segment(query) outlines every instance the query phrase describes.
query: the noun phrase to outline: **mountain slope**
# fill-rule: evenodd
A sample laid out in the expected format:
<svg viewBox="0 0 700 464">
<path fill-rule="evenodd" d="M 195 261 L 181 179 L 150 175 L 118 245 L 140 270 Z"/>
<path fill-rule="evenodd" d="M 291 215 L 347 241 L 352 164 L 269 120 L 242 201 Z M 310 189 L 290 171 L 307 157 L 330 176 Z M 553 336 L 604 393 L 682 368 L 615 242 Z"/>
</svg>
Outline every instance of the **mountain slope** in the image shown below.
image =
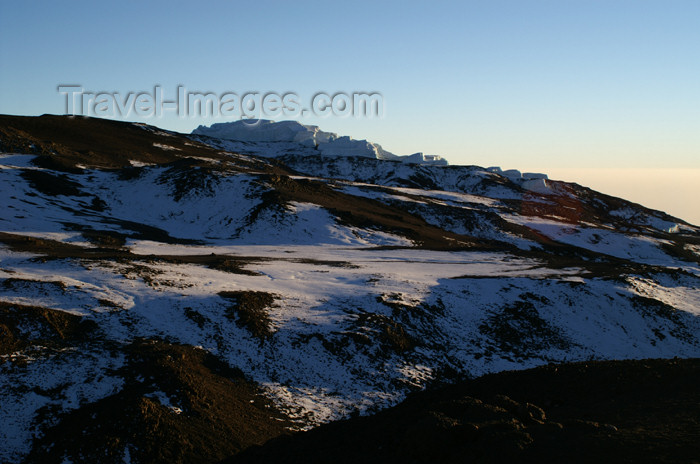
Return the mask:
<svg viewBox="0 0 700 464">
<path fill-rule="evenodd" d="M 423 462 L 443 463 L 606 462 L 633 463 L 696 462 L 700 449 L 696 438 L 700 432 L 700 396 L 696 387 L 700 377 L 700 360 L 694 359 L 599 362 L 547 366 L 525 371 L 494 374 L 439 390 L 414 394 L 398 406 L 369 417 L 362 417 L 322 426 L 312 431 L 275 439 L 260 447 L 253 447 L 225 463 L 285 462 L 290 463 L 390 463 Z"/>
<path fill-rule="evenodd" d="M 158 383 L 141 385 L 130 369 L 136 352 L 150 349 L 142 341 L 166 344 L 172 352 L 206 353 L 251 387 L 244 394 L 270 400 L 270 417 L 256 421 L 269 437 L 280 431 L 269 423 L 302 429 L 360 412 L 369 413 L 401 401 L 409 392 L 462 377 L 560 362 L 600 359 L 700 357 L 700 230 L 682 220 L 572 184 L 549 180 L 534 191 L 528 179 L 474 166 L 434 166 L 358 157 L 324 157 L 312 146 L 295 145 L 292 151 L 280 151 L 268 142 L 240 142 L 166 132 L 153 127 L 87 118 L 1 116 L 0 155 L 0 194 L 5 206 L 0 214 L 0 345 L 0 420 L 11 425 L 0 430 L 0 460 L 15 461 L 37 454 L 45 441 L 66 427 L 91 427 L 109 415 L 86 413 L 128 398 L 127 419 L 141 427 L 150 422 L 134 412 L 157 400 L 160 414 L 182 408 L 176 422 L 194 415 Z M 150 462 L 159 459 L 117 427 L 110 454 L 117 461 L 127 454 Z M 185 385 L 175 369 L 162 382 Z M 241 449 L 259 440 L 241 440 Z M 69 454 L 85 452 L 77 444 Z M 211 381 L 208 370 L 195 368 Z"/>
</svg>

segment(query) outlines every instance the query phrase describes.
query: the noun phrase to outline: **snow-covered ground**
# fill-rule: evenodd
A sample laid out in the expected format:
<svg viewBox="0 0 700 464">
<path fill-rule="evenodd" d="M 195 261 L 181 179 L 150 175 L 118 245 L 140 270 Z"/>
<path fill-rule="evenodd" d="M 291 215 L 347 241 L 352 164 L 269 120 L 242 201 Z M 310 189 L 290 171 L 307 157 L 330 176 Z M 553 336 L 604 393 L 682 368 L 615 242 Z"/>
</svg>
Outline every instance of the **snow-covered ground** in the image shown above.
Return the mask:
<svg viewBox="0 0 700 464">
<path fill-rule="evenodd" d="M 700 270 L 697 262 L 670 254 L 664 246 L 675 243 L 670 220 L 645 211 L 620 209 L 609 220 L 634 217 L 654 230 L 621 231 L 608 222 L 578 222 L 533 213 L 556 203 L 556 198 L 525 191 L 518 182 L 477 167 L 412 166 L 390 161 L 338 159 L 322 164 L 306 156 L 284 158 L 299 174 L 294 179 L 315 179 L 359 201 L 372 200 L 414 211 L 435 227 L 488 240 L 492 251 L 424 249 L 398 231 L 340 221 L 334 211 L 311 201 L 274 201 L 274 188 L 263 174 L 222 170 L 136 164 L 131 172 L 86 170 L 81 173 L 55 173 L 33 166 L 29 155 L 8 155 L 0 157 L 0 232 L 43 239 L 71 247 L 67 255 L 41 257 L 48 252 L 22 251 L 0 244 L 0 302 L 48 308 L 80 316 L 96 322 L 103 340 L 120 347 L 142 336 L 202 347 L 263 386 L 268 395 L 303 427 L 396 403 L 412 391 L 455 371 L 472 376 L 552 362 L 592 359 L 700 356 Z M 64 412 L 118 392 L 124 380 L 113 372 L 124 363 L 123 355 L 88 341 L 78 348 L 57 350 L 36 346 L 0 358 L 0 461 L 13 461 L 28 452 L 32 436 L 41 433 L 37 419 L 42 411 Z M 221 292 L 265 292 L 275 301 L 267 308 L 272 336 L 263 340 L 238 323 L 229 310 L 232 304 Z M 565 264 L 552 264 L 537 236 L 567 249 Z M 210 256 L 232 259 L 238 267 L 223 269 L 207 264 Z M 153 392 L 153 397 L 176 412 L 177 406 L 162 392 Z M 116 239 L 116 244 L 95 243 L 96 232 Z M 58 182 L 59 193 L 36 183 L 43 179 Z M 577 250 L 592 250 L 600 255 L 594 264 Z M 245 153 L 254 155 L 274 142 L 260 142 Z M 615 272 L 614 258 L 625 260 L 625 271 Z M 556 183 L 551 194 L 574 195 Z M 83 251 L 99 248 L 106 254 L 92 257 Z M 606 273 L 598 271 L 611 256 Z M 537 208 L 522 208 L 525 199 Z M 684 249 L 698 254 L 691 243 Z"/>
</svg>

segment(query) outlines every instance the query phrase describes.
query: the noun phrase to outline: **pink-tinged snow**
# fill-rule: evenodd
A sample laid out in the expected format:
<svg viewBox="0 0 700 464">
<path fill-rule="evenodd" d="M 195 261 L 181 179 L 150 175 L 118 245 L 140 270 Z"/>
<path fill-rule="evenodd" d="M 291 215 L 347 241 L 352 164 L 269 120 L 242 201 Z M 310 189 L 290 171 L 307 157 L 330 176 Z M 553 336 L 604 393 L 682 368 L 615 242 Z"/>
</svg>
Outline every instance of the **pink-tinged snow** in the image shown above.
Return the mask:
<svg viewBox="0 0 700 464">
<path fill-rule="evenodd" d="M 355 196 L 376 199 L 396 199 L 400 201 L 404 201 L 424 203 L 426 201 L 420 197 L 434 201 L 439 204 L 456 204 L 461 206 L 465 206 L 471 204 L 494 208 L 503 207 L 502 203 L 498 200 L 481 196 L 463 193 L 427 190 L 412 188 L 388 187 L 384 187 L 380 190 L 371 190 L 372 188 L 376 189 L 377 186 L 371 184 L 357 183 L 346 184 L 342 191 Z"/>
<path fill-rule="evenodd" d="M 690 270 L 698 267 L 689 263 L 678 262 L 662 250 L 659 246 L 669 242 L 649 236 L 640 234 L 618 232 L 613 229 L 605 229 L 601 227 L 595 227 L 591 224 L 572 224 L 562 221 L 537 217 L 512 215 L 503 215 L 504 219 L 517 224 L 525 226 L 559 242 L 587 249 L 612 256 L 646 264 L 663 266 L 684 265 Z"/>
</svg>

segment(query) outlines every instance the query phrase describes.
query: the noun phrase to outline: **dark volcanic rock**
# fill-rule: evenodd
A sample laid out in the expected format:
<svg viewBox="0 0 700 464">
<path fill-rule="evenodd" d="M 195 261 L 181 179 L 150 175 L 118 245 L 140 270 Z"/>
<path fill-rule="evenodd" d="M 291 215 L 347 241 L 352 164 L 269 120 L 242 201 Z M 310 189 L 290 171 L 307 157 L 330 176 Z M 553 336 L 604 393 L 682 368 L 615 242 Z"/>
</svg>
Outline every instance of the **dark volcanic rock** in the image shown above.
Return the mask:
<svg viewBox="0 0 700 464">
<path fill-rule="evenodd" d="M 229 463 L 508 463 L 518 462 L 539 463 L 559 462 L 580 463 L 621 462 L 697 462 L 700 455 L 700 392 L 697 387 L 700 380 L 700 359 L 597 362 L 553 365 L 525 371 L 494 374 L 441 389 L 414 394 L 401 404 L 370 417 L 361 417 L 326 425 L 310 431 L 274 439 L 263 446 L 252 448 L 224 462 Z"/>
</svg>

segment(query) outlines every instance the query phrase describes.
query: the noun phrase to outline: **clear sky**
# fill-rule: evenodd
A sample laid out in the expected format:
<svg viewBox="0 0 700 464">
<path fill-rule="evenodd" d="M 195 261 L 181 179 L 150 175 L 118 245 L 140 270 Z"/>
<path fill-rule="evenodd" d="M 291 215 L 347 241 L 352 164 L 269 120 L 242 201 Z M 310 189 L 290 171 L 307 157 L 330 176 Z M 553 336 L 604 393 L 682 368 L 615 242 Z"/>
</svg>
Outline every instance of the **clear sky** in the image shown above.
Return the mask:
<svg viewBox="0 0 700 464">
<path fill-rule="evenodd" d="M 675 214 L 696 224 L 700 223 L 700 83 L 700 0 L 540 0 L 316 2 L 306 1 L 187 2 L 165 1 L 40 2 L 0 0 L 0 113 L 33 115 L 64 112 L 64 97 L 55 90 L 59 84 L 79 84 L 87 90 L 125 93 L 147 91 L 159 83 L 167 94 L 174 94 L 177 84 L 208 92 L 292 91 L 304 97 L 320 92 L 376 91 L 384 96 L 385 112 L 381 119 L 305 117 L 300 122 L 320 125 L 323 129 L 376 141 L 397 155 L 421 151 L 446 157 L 453 164 L 471 164 L 547 172 Z M 187 133 L 198 125 L 231 120 L 179 118 L 172 114 L 157 118 L 140 118 L 143 122 Z M 674 171 L 690 186 L 674 186 Z M 612 175 L 633 167 L 635 175 Z"/>
</svg>

